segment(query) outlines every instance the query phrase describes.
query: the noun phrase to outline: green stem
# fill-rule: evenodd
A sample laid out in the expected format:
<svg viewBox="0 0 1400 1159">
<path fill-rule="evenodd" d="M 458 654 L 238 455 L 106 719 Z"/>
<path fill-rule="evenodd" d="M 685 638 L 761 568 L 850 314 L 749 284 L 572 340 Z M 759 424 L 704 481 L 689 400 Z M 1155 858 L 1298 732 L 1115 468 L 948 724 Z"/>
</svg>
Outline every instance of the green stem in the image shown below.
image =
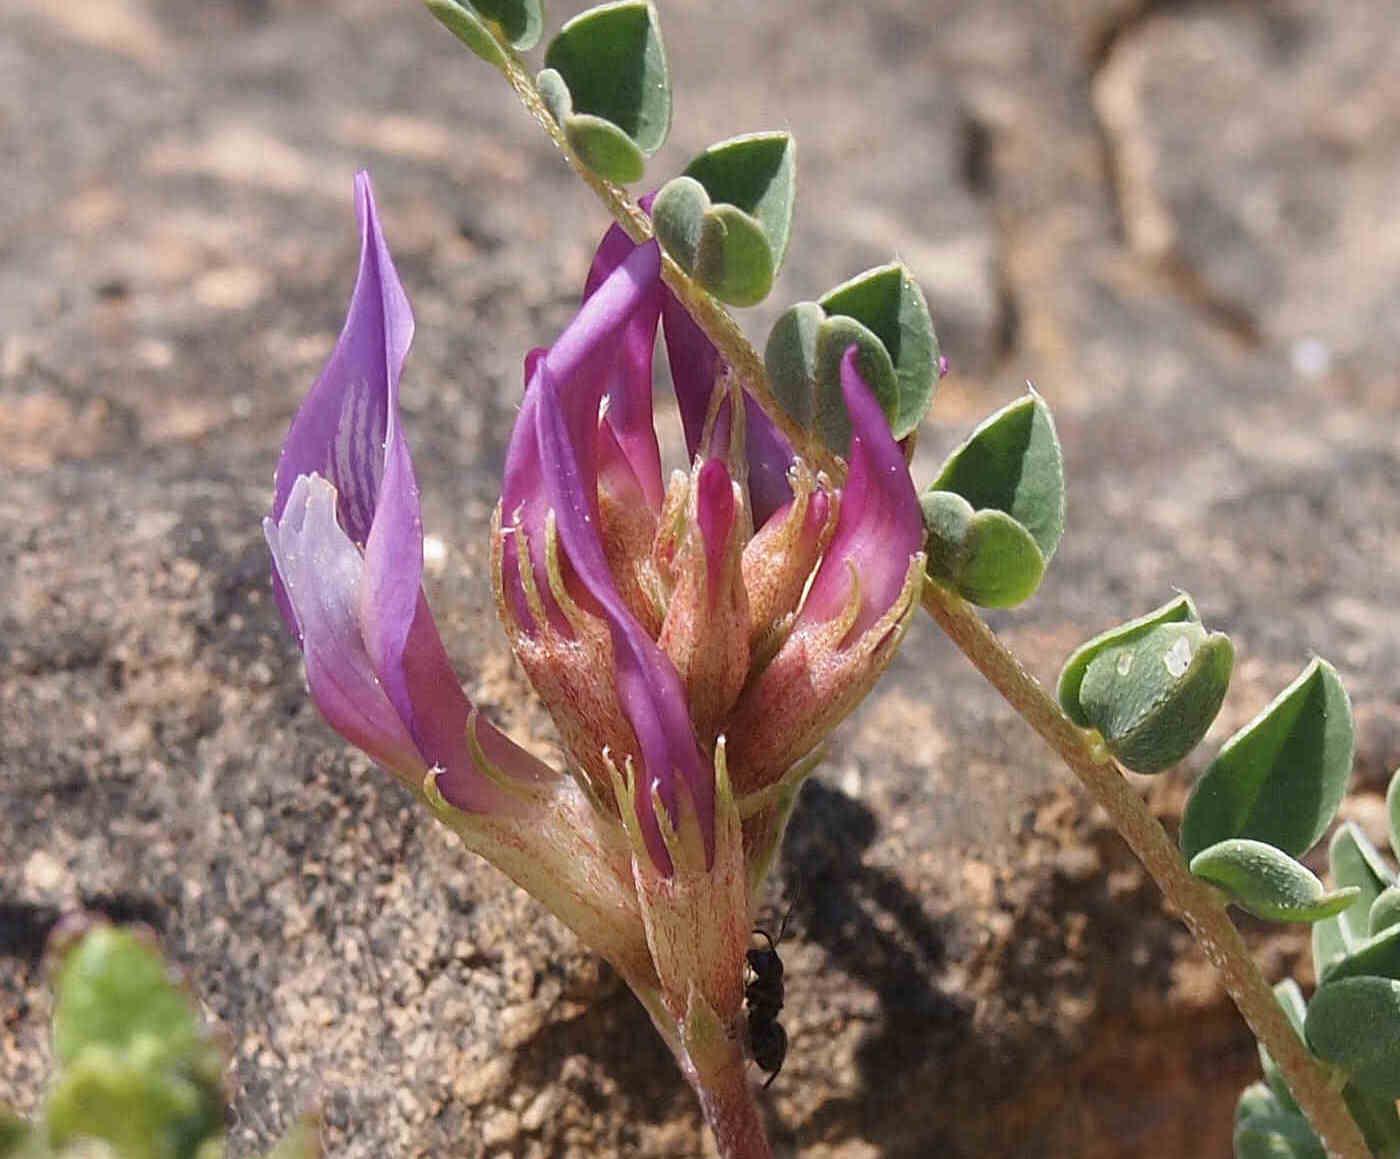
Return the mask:
<svg viewBox="0 0 1400 1159">
<path fill-rule="evenodd" d="M 1192 876 L 1165 831 L 1120 771 L 1066 715 L 967 602 L 943 586 L 932 582 L 925 584 L 923 607 L 991 684 L 1064 761 L 1106 813 L 1219 972 L 1224 986 L 1250 1028 L 1281 1069 L 1292 1093 L 1332 1155 L 1342 1159 L 1369 1159 L 1370 1151 L 1342 1097 L 1291 1026 L 1216 892 Z M 666 257 L 662 275 L 744 384 L 805 460 L 839 482 L 845 476 L 845 465 L 787 415 L 772 394 L 762 359 L 724 307 Z M 570 164 L 635 243 L 652 238 L 651 221 L 623 190 L 592 173 L 579 161 L 544 106 L 535 85 L 513 55 L 503 71 L 531 115 L 543 126 Z M 757 1120 L 740 1066 L 737 1081 L 729 1070 L 721 1077 L 723 1089 L 710 1092 L 697 1082 L 707 1117 L 718 1136 L 721 1127 L 742 1139 Z M 767 1143 L 762 1150 L 720 1150 L 727 1156 L 767 1155 Z"/>
</svg>

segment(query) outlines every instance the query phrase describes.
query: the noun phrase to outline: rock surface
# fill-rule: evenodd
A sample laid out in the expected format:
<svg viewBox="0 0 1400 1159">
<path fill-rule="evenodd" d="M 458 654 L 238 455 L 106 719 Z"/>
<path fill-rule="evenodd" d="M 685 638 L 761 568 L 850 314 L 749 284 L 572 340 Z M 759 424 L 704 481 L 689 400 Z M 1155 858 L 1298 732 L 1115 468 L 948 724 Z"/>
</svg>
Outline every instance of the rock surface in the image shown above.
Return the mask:
<svg viewBox="0 0 1400 1159">
<path fill-rule="evenodd" d="M 32 1108 L 48 1066 L 39 948 L 59 911 L 82 905 L 156 926 L 236 1045 L 234 1155 L 250 1154 L 318 1100 L 332 1156 L 705 1154 L 693 1102 L 639 1009 L 609 974 L 504 879 L 471 860 L 319 722 L 269 600 L 259 522 L 284 425 L 332 344 L 354 268 L 350 174 L 368 164 L 419 324 L 404 398 L 432 535 L 431 596 L 474 697 L 503 724 L 549 751 L 549 732 L 490 617 L 484 532 L 519 389 L 519 357 L 563 325 L 604 219 L 499 81 L 418 9 L 384 0 L 16 0 L 0 9 L 0 557 L 0 1099 Z M 953 369 L 922 438 L 918 476 L 1029 376 L 1055 407 L 1070 469 L 1070 531 L 1041 595 L 995 623 L 1043 680 L 1080 639 L 1187 588 L 1242 656 L 1227 707 L 1202 753 L 1146 791 L 1170 821 L 1203 758 L 1317 651 L 1343 671 L 1359 718 L 1357 818 L 1376 823 L 1375 794 L 1400 758 L 1396 546 L 1400 539 L 1397 48 L 1389 4 L 947 3 L 662 3 L 678 94 L 676 133 L 651 170 L 666 175 L 711 139 L 780 124 L 799 137 L 801 195 L 792 257 L 772 300 L 745 321 L 760 340 L 774 312 L 898 251 L 926 286 Z M 1039 745 L 926 621 L 918 622 L 882 691 L 844 728 L 796 814 L 779 875 L 795 905 L 787 960 L 792 1054 L 768 1101 L 775 1141 L 808 1156 L 1223 1156 L 1234 1096 L 1257 1068 L 1248 1035 L 1144 876 Z M 1265 969 L 1277 976 L 1304 960 L 1302 939 L 1251 926 Z"/>
</svg>

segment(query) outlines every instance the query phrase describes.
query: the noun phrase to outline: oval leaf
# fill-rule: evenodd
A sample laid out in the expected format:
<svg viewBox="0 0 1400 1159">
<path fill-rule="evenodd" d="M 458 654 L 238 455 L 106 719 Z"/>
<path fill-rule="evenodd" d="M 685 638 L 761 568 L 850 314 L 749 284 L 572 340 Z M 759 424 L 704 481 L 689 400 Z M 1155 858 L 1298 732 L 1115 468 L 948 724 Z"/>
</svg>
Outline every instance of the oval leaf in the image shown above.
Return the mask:
<svg viewBox="0 0 1400 1159">
<path fill-rule="evenodd" d="M 730 205 L 711 206 L 704 214 L 695 271 L 696 277 L 705 288 L 723 301 L 736 306 L 754 305 L 763 300 L 769 292 L 776 272 L 771 249 L 758 222 L 745 212 Z"/>
<path fill-rule="evenodd" d="M 896 438 L 904 438 L 913 428 L 907 421 L 901 424 L 902 388 L 898 370 L 885 341 L 861 320 L 846 314 L 827 315 L 819 303 L 801 302 L 790 308 L 776 321 L 765 349 L 765 364 L 776 395 L 795 420 L 815 431 L 836 454 L 844 456 L 849 452 L 850 423 L 845 406 L 840 370 L 844 354 L 853 345 L 858 348 L 861 374 L 877 398 Z"/>
<path fill-rule="evenodd" d="M 1376 897 L 1370 908 L 1368 916 L 1368 934 L 1373 935 L 1378 934 L 1400 922 L 1400 887 L 1390 886 Z"/>
<path fill-rule="evenodd" d="M 712 203 L 704 187 L 693 178 L 682 176 L 671 180 L 658 193 L 651 209 L 657 239 L 672 258 L 714 296 L 732 305 L 747 306 L 762 300 L 770 290 L 776 270 L 769 241 L 757 220 L 733 205 Z"/>
<path fill-rule="evenodd" d="M 712 201 L 735 206 L 756 220 L 769 241 L 773 254 L 775 271 L 780 268 L 787 251 L 795 194 L 795 144 L 789 133 L 777 131 L 742 135 L 710 146 L 688 165 L 684 173 L 704 186 Z"/>
<path fill-rule="evenodd" d="M 1345 792 L 1353 760 L 1354 734 L 1349 699 L 1333 667 L 1316 658 L 1268 707 L 1227 742 L 1194 787 L 1183 817 L 1180 843 L 1188 858 L 1206 847 L 1231 837 L 1247 837 L 1266 842 L 1299 857 L 1316 843 L 1333 818 Z"/>
<path fill-rule="evenodd" d="M 573 114 L 567 118 L 562 127 L 571 148 L 579 158 L 591 171 L 617 184 L 627 184 L 640 180 L 645 171 L 645 155 L 629 137 L 608 120 L 585 114 Z"/>
<path fill-rule="evenodd" d="M 1079 690 L 1079 703 L 1087 719 L 1100 731 L 1110 751 L 1126 767 L 1141 773 L 1156 773 L 1177 763 L 1201 741 L 1224 701 L 1233 665 L 1233 646 L 1224 634 L 1207 632 L 1199 622 L 1187 622 L 1159 624 L 1128 642 L 1114 644 L 1098 652 L 1087 666 Z"/>
<path fill-rule="evenodd" d="M 658 192 L 653 202 L 651 214 L 657 239 L 668 254 L 689 274 L 694 276 L 699 257 L 700 244 L 705 222 L 705 215 L 711 207 L 710 197 L 699 181 L 681 175 L 666 183 Z"/>
<path fill-rule="evenodd" d="M 846 317 L 858 322 L 881 342 L 889 357 L 898 383 L 893 407 L 885 406 L 896 439 L 902 439 L 915 430 L 931 405 L 939 374 L 940 349 L 926 300 L 919 285 L 901 263 L 895 262 L 863 273 L 826 293 L 818 302 L 829 318 Z"/>
<path fill-rule="evenodd" d="M 644 161 L 663 144 L 670 130 L 672 108 L 670 76 L 656 11 L 648 0 L 620 0 L 583 12 L 566 23 L 546 50 L 546 71 L 558 76 L 568 91 L 571 116 L 558 120 L 582 161 L 601 175 L 620 182 L 639 179 Z"/>
<path fill-rule="evenodd" d="M 692 264 L 702 229 L 699 214 L 708 216 L 727 206 L 739 211 L 756 225 L 768 245 L 771 268 L 769 288 L 787 252 L 795 189 L 795 147 L 789 133 L 771 132 L 740 136 L 711 146 L 692 161 L 682 175 L 703 188 L 707 197 L 702 204 L 689 189 L 684 197 L 665 198 L 674 181 L 663 188 L 652 211 L 658 238 L 671 256 L 689 273 L 700 277 Z M 721 298 L 720 290 L 705 283 L 701 283 Z M 737 305 L 754 304 L 751 300 L 732 302 Z M 686 238 L 693 242 L 687 250 Z"/>
<path fill-rule="evenodd" d="M 965 498 L 950 492 L 925 492 L 920 498 L 921 511 L 927 535 L 927 557 L 926 570 L 931 576 L 953 582 L 959 571 L 964 557 L 966 540 L 976 512 Z"/>
<path fill-rule="evenodd" d="M 1329 893 L 1315 874 L 1280 850 L 1261 842 L 1244 839 L 1232 839 L 1211 847 L 1196 855 L 1190 862 L 1190 873 L 1221 888 L 1238 905 L 1259 917 L 1280 922 L 1307 923 L 1339 913 L 1354 901 L 1359 891 L 1351 887 Z"/>
<path fill-rule="evenodd" d="M 1060 704 L 1069 717 L 1082 728 L 1094 727 L 1080 704 L 1080 691 L 1088 666 L 1102 652 L 1111 647 L 1130 643 L 1142 637 L 1159 624 L 1201 621 L 1190 595 L 1183 593 L 1170 602 L 1144 616 L 1130 621 L 1099 635 L 1088 641 L 1073 652 L 1067 661 L 1058 680 L 1057 693 Z"/>
<path fill-rule="evenodd" d="M 1062 452 L 1049 408 L 1034 391 L 1003 408 L 981 423 L 967 440 L 950 455 L 928 490 L 951 491 L 964 497 L 976 508 L 1004 511 L 1022 525 L 1035 540 L 1048 564 L 1061 540 L 1065 513 L 1065 491 Z"/>
<path fill-rule="evenodd" d="M 920 497 L 927 532 L 928 574 L 953 586 L 966 600 L 984 607 L 1012 607 L 1029 598 L 1040 585 L 1045 566 L 1039 547 L 1026 529 L 1004 512 L 989 510 L 975 512 L 963 497 L 947 492 L 932 492 Z"/>
<path fill-rule="evenodd" d="M 1357 977 L 1328 982 L 1317 990 L 1306 1017 L 1307 1044 L 1318 1056 L 1342 1069 L 1359 1091 L 1382 1099 L 1400 1099 L 1400 981 L 1379 977 Z"/>
<path fill-rule="evenodd" d="M 1381 894 L 1394 883 L 1394 875 L 1380 854 L 1353 822 L 1347 822 L 1338 828 L 1329 845 L 1329 864 L 1331 881 L 1334 887 L 1355 886 L 1360 890 L 1357 905 L 1337 916 L 1352 942 L 1358 942 L 1371 935 L 1370 910 Z"/>
<path fill-rule="evenodd" d="M 972 603 L 989 608 L 1009 608 L 1024 602 L 1038 589 L 1045 572 L 1045 560 L 1036 541 L 1018 521 L 1000 510 L 978 511 L 971 522 L 966 542 L 965 558 L 956 578 L 957 591 Z"/>
<path fill-rule="evenodd" d="M 426 5 L 435 17 L 479 57 L 498 68 L 504 67 L 506 60 L 503 42 L 520 51 L 531 49 L 540 39 L 544 22 L 543 7 L 539 0 L 426 0 Z"/>
</svg>

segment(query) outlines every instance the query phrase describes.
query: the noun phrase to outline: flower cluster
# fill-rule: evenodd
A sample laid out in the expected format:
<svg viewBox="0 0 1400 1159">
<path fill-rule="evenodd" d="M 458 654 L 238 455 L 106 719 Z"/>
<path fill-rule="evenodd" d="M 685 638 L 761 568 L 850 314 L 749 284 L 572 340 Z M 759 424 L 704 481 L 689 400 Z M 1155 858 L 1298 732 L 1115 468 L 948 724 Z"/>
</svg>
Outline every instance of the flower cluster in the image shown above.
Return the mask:
<svg viewBox="0 0 1400 1159">
<path fill-rule="evenodd" d="M 894 652 L 917 599 L 923 571 L 921 512 L 903 455 L 850 350 L 841 369 L 853 437 L 842 487 L 806 467 L 662 280 L 658 245 L 636 245 L 615 226 L 600 244 L 577 315 L 550 348 L 530 352 L 491 542 L 497 607 L 516 656 L 557 724 L 571 775 L 561 776 L 478 717 L 456 678 L 423 593 L 420 497 L 397 407 L 399 379 L 413 332 L 412 315 L 379 225 L 366 176 L 355 186 L 363 245 L 359 273 L 341 340 L 292 424 L 278 467 L 273 512 L 265 524 L 279 605 L 303 652 L 312 699 L 334 728 L 435 806 L 469 844 L 542 899 L 684 1026 L 701 1004 L 730 1029 L 738 1018 L 752 894 L 777 843 L 796 785 L 824 736 L 866 695 Z M 666 478 L 654 421 L 652 366 L 658 333 L 663 332 L 688 460 Z"/>
</svg>

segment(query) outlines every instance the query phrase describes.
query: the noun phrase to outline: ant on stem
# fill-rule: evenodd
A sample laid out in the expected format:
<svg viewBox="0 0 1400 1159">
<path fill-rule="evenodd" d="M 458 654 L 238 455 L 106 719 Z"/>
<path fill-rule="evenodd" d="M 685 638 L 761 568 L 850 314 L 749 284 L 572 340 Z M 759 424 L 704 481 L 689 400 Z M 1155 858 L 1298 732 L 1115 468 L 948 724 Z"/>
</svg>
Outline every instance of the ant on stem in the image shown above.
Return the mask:
<svg viewBox="0 0 1400 1159">
<path fill-rule="evenodd" d="M 769 1075 L 762 1087 L 766 1090 L 774 1082 L 782 1068 L 788 1049 L 788 1035 L 778 1020 L 784 1003 L 785 990 L 783 965 L 778 949 L 786 934 L 793 907 L 789 905 L 775 937 L 762 927 L 756 927 L 753 933 L 767 941 L 767 947 L 750 947 L 745 956 L 752 977 L 745 986 L 749 1051 L 754 1063 Z"/>
</svg>

